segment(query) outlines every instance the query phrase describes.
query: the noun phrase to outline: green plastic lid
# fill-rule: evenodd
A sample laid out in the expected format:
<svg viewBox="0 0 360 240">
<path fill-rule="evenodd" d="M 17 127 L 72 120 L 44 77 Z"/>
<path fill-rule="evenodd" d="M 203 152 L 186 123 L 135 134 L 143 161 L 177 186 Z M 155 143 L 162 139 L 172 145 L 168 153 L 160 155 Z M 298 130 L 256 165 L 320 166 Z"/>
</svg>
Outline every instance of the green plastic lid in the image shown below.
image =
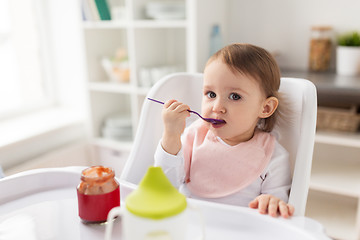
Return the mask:
<svg viewBox="0 0 360 240">
<path fill-rule="evenodd" d="M 156 219 L 160 219 L 172 216 L 177 214 L 183 211 L 187 207 L 186 197 L 182 194 L 173 186 L 164 173 L 161 167 L 149 167 L 147 172 L 141 181 L 137 189 L 127 196 L 126 201 L 125 201 L 128 211 L 138 216 L 147 218 Z"/>
</svg>

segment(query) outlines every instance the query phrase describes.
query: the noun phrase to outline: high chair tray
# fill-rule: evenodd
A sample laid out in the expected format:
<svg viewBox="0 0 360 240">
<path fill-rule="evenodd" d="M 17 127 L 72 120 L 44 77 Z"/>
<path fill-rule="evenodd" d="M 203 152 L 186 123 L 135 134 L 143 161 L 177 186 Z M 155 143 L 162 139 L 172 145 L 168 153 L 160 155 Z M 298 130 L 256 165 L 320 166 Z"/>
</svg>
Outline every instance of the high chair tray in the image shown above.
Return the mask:
<svg viewBox="0 0 360 240">
<path fill-rule="evenodd" d="M 228 240 L 249 239 L 280 239 L 303 240 L 326 240 L 330 238 L 325 235 L 324 230 L 321 224 L 309 218 L 297 216 L 286 219 L 280 217 L 274 218 L 268 215 L 261 215 L 257 210 L 244 207 L 239 207 L 202 201 L 189 199 L 189 202 L 198 207 L 202 213 L 205 220 L 206 229 L 205 230 L 206 240 L 224 239 Z M 192 223 L 190 229 L 191 235 L 200 235 L 197 217 L 193 212 L 189 219 Z"/>
<path fill-rule="evenodd" d="M 33 170 L 13 175 L 0 180 L 0 238 L 8 240 L 19 239 L 55 240 L 70 239 L 75 240 L 80 239 L 93 240 L 104 239 L 105 224 L 83 224 L 78 216 L 76 187 L 80 181 L 80 172 L 86 167 L 71 167 L 69 168 L 58 168 Z M 204 216 L 206 240 L 224 239 L 228 240 L 249 239 L 290 239 L 294 240 L 327 239 L 320 224 L 306 217 L 293 217 L 289 220 L 280 218 L 274 218 L 260 214 L 255 210 L 189 199 L 189 203 L 196 206 Z M 188 239 L 195 240 L 201 235 L 198 215 L 192 217 L 191 212 L 189 220 L 191 224 L 188 230 Z M 124 199 L 136 186 L 125 182 L 120 181 L 121 198 Z M 113 239 L 121 240 L 121 220 L 117 219 L 114 224 L 113 233 Z"/>
</svg>

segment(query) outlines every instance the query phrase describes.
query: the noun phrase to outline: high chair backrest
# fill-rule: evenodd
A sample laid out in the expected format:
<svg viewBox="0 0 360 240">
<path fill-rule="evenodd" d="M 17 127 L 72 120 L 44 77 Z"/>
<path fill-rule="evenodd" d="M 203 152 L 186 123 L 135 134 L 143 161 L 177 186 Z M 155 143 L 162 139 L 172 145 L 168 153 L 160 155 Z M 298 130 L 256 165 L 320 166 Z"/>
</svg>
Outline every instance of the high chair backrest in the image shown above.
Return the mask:
<svg viewBox="0 0 360 240">
<path fill-rule="evenodd" d="M 280 143 L 286 148 L 290 155 L 293 179 L 289 199 L 289 203 L 295 206 L 295 215 L 304 215 L 310 178 L 311 167 L 315 133 L 317 106 L 316 87 L 309 81 L 304 79 L 288 78 L 281 78 L 280 92 L 284 100 L 281 104 L 286 104 L 284 118 L 278 122 L 274 129 L 278 138 Z M 137 132 L 132 149 L 121 176 L 121 179 L 131 183 L 138 184 L 146 172 L 149 166 L 154 165 L 154 153 L 163 132 L 163 125 L 161 114 L 163 106 L 157 103 L 145 99 L 143 105 L 141 115 Z M 152 87 L 147 96 L 164 102 L 170 99 L 175 99 L 189 105 L 191 109 L 200 112 L 201 108 L 202 92 L 202 74 L 176 73 L 167 76 L 160 80 Z M 199 118 L 192 114 L 187 121 L 187 125 Z"/>
</svg>

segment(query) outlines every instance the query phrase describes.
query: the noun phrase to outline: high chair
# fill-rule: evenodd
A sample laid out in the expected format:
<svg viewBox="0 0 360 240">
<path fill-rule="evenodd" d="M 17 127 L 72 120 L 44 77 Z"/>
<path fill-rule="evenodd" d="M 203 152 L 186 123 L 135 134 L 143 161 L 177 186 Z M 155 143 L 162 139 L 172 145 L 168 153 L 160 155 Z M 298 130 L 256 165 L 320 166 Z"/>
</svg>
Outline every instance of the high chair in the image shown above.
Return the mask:
<svg viewBox="0 0 360 240">
<path fill-rule="evenodd" d="M 290 155 L 291 167 L 293 177 L 289 199 L 289 203 L 295 207 L 295 215 L 304 215 L 305 211 L 309 185 L 315 134 L 317 107 L 317 100 L 316 89 L 313 83 L 305 79 L 287 78 L 281 78 L 280 93 L 284 96 L 288 111 L 286 118 L 278 122 L 274 129 L 277 133 L 279 142 L 286 148 Z M 154 153 L 163 132 L 163 125 L 161 114 L 163 106 L 145 99 L 142 109 L 141 115 L 137 132 L 132 149 L 121 176 L 121 179 L 131 183 L 138 184 L 149 167 L 154 164 Z M 147 96 L 148 97 L 164 101 L 171 99 L 175 99 L 184 103 L 190 106 L 192 110 L 201 111 L 202 89 L 203 74 L 177 73 L 166 76 L 159 81 L 152 87 Z M 187 120 L 187 125 L 199 118 L 192 114 Z"/>
</svg>

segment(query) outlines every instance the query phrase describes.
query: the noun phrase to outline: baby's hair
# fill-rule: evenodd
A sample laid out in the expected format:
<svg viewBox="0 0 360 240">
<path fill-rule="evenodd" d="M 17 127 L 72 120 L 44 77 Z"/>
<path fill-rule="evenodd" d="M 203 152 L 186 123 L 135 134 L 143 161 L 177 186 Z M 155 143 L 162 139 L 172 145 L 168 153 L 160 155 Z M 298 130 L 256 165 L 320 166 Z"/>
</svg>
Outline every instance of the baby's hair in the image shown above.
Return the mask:
<svg viewBox="0 0 360 240">
<path fill-rule="evenodd" d="M 212 56 L 211 56 L 206 65 L 217 59 L 221 59 L 235 74 L 240 74 L 250 76 L 256 80 L 263 91 L 266 97 L 274 97 L 278 98 L 280 103 L 278 90 L 280 85 L 280 71 L 276 61 L 270 53 L 264 49 L 260 47 L 249 44 L 234 43 L 236 44 L 231 44 L 221 49 Z M 268 132 L 272 130 L 275 124 L 278 113 L 276 110 L 270 117 L 261 120 L 257 126 L 262 130 Z"/>
</svg>

